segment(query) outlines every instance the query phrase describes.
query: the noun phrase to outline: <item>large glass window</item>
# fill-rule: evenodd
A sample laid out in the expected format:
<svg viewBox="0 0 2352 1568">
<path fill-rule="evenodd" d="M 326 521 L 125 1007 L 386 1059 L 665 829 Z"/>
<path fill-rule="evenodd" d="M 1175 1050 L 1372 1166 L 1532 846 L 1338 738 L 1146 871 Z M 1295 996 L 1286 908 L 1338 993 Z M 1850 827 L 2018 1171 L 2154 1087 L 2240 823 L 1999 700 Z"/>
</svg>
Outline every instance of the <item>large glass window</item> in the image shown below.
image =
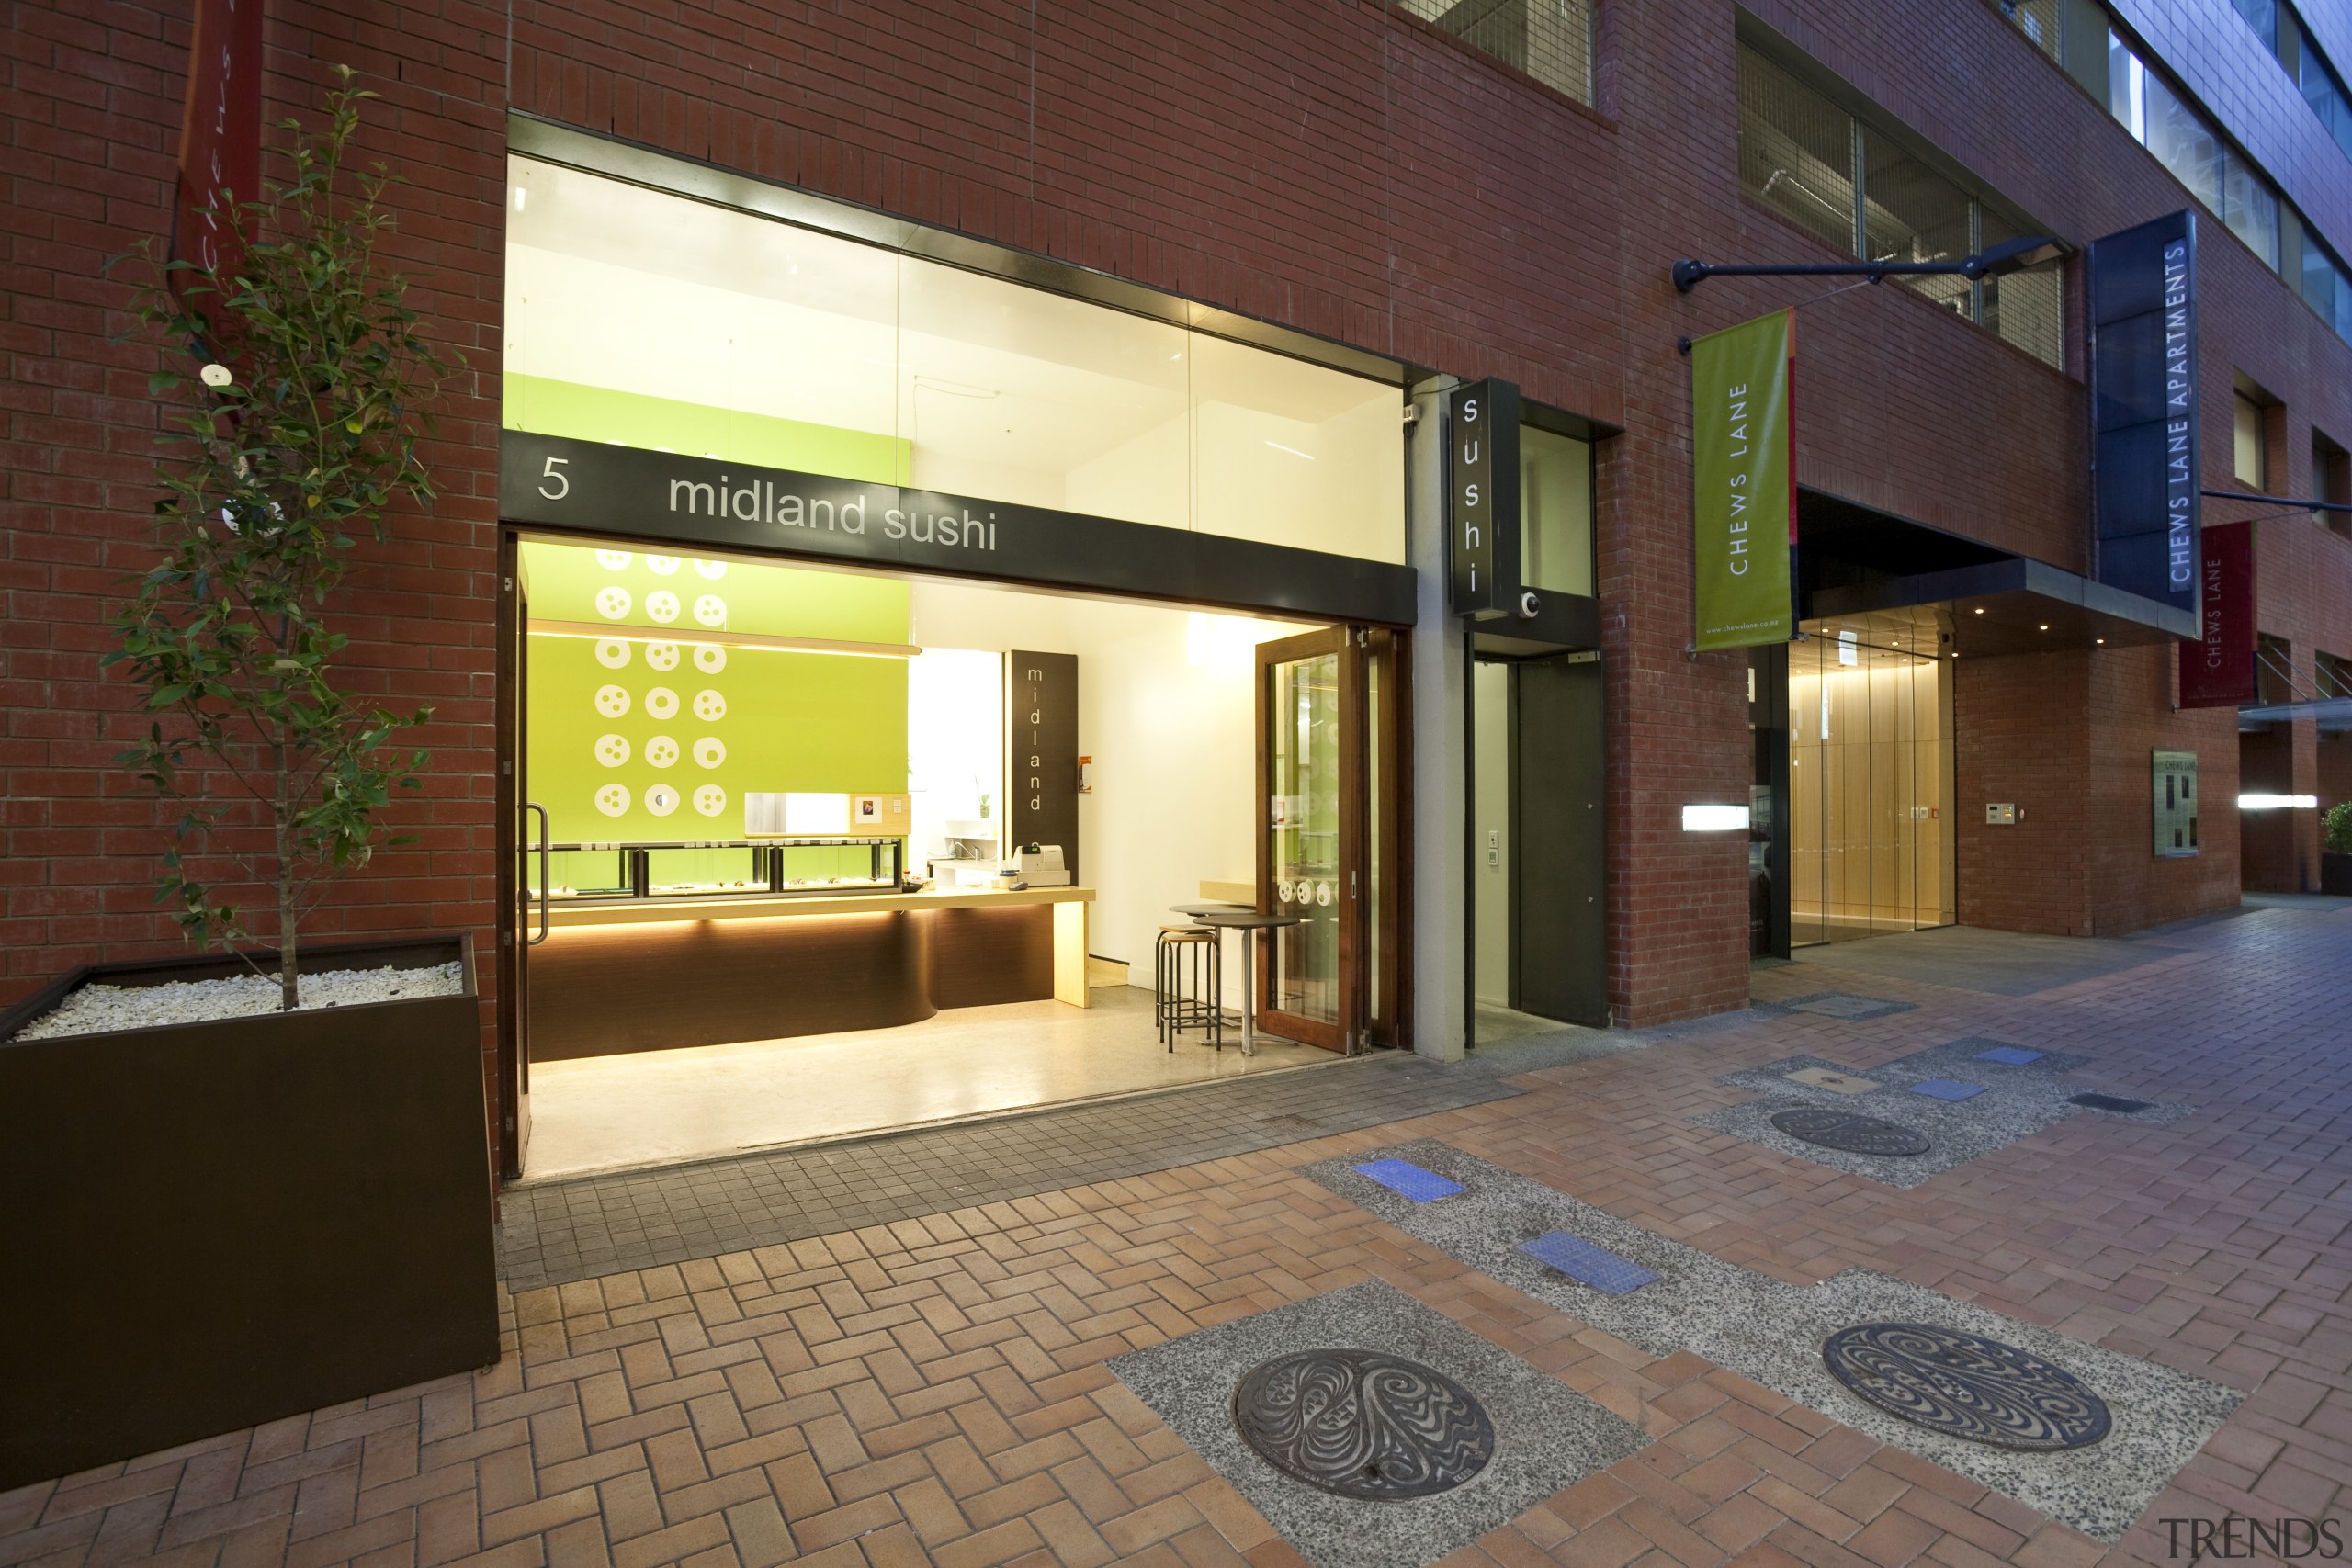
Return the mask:
<svg viewBox="0 0 2352 1568">
<path fill-rule="evenodd" d="M 1521 428 L 1522 545 L 1521 577 L 1526 587 L 1586 597 L 1594 594 L 1591 495 L 1591 448 L 1585 442 L 1529 424 Z"/>
<path fill-rule="evenodd" d="M 1405 558 L 1402 401 L 1398 388 L 1189 328 L 920 257 L 521 157 L 512 161 L 504 412 L 509 427 L 734 459 L 1400 563 Z"/>
<path fill-rule="evenodd" d="M 1743 44 L 1738 52 L 1739 174 L 1745 192 L 1849 255 L 1899 262 L 1958 261 L 2001 239 L 2030 231 L 1933 166 L 1888 127 L 1856 117 L 1759 51 Z M 2052 366 L 2064 366 L 2064 291 L 2060 263 L 1977 284 L 1954 274 L 1901 277 L 1906 286 Z"/>
<path fill-rule="evenodd" d="M 1395 0 L 1399 7 L 1581 103 L 1592 99 L 1593 0 Z"/>
</svg>

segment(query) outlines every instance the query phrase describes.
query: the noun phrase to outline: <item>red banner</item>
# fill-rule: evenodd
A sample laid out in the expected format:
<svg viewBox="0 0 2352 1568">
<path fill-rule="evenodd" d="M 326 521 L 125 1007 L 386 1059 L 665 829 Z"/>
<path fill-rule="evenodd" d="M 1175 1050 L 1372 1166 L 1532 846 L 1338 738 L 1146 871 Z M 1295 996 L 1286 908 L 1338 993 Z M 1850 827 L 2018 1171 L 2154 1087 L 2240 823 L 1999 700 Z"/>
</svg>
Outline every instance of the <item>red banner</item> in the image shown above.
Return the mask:
<svg viewBox="0 0 2352 1568">
<path fill-rule="evenodd" d="M 2205 526 L 2201 531 L 2201 640 L 2179 644 L 2180 703 L 2181 707 L 2238 706 L 2255 701 L 2256 694 L 2256 627 L 2253 523 Z"/>
<path fill-rule="evenodd" d="M 203 210 L 259 198 L 263 0 L 197 0 L 175 205 L 171 258 L 211 268 L 234 265 L 233 233 L 220 217 Z"/>
</svg>

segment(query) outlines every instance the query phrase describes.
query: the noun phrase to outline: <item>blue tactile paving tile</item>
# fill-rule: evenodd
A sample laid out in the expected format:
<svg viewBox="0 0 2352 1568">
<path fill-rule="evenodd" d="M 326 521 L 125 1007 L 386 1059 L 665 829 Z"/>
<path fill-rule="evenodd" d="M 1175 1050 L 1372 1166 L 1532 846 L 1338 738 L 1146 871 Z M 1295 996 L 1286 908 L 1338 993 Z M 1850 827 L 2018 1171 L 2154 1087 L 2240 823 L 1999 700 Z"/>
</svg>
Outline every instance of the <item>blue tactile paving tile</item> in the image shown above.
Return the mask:
<svg viewBox="0 0 2352 1568">
<path fill-rule="evenodd" d="M 1659 1279 L 1657 1273 L 1567 1233 L 1554 1230 L 1521 1245 L 1519 1250 L 1573 1279 L 1610 1295 L 1624 1295 Z"/>
<path fill-rule="evenodd" d="M 1453 1196 L 1467 1190 L 1463 1185 L 1407 1161 L 1385 1157 L 1351 1167 L 1359 1174 L 1418 1203 L 1424 1203 Z"/>
<path fill-rule="evenodd" d="M 2015 1046 L 2000 1046 L 1975 1054 L 1975 1059 L 2007 1066 L 2024 1066 L 2041 1059 L 2045 1053 Z"/>
<path fill-rule="evenodd" d="M 1911 1092 L 1947 1101 L 1962 1101 L 1984 1092 L 1984 1087 L 1946 1078 L 1930 1078 L 1910 1086 Z"/>
</svg>

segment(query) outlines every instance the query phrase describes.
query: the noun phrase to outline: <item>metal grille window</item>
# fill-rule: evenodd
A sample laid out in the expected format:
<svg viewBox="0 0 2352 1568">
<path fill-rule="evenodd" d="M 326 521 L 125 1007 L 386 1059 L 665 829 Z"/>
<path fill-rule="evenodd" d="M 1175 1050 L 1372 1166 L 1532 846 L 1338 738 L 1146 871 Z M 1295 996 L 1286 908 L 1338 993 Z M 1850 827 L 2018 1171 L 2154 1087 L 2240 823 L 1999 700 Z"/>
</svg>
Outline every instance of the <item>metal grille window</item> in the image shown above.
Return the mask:
<svg viewBox="0 0 2352 1568">
<path fill-rule="evenodd" d="M 1743 47 L 1738 52 L 1739 166 L 1742 187 L 1750 195 L 1846 253 L 1855 250 L 1857 212 L 1854 185 L 1854 120 L 1846 112 L 1751 49 Z"/>
<path fill-rule="evenodd" d="M 1863 252 L 1865 259 L 1906 262 L 1956 262 L 1974 254 L 1975 203 L 1966 192 L 1926 166 L 1883 133 L 1865 128 Z M 1973 317 L 1973 285 L 1963 276 L 1929 275 L 1897 280 L 1963 317 Z"/>
<path fill-rule="evenodd" d="M 1746 193 L 1846 254 L 1869 259 L 1911 262 L 1962 260 L 1994 243 L 2026 233 L 1876 124 L 1866 124 L 1753 47 L 1743 44 L 1738 51 L 1739 177 Z M 2059 263 L 1976 284 L 1956 275 L 1903 277 L 1905 285 L 2052 366 L 2064 366 L 2064 289 Z"/>
<path fill-rule="evenodd" d="M 1464 40 L 1468 44 L 1581 103 L 1590 103 L 1592 96 L 1593 0 L 1395 0 L 1399 8 Z"/>
</svg>

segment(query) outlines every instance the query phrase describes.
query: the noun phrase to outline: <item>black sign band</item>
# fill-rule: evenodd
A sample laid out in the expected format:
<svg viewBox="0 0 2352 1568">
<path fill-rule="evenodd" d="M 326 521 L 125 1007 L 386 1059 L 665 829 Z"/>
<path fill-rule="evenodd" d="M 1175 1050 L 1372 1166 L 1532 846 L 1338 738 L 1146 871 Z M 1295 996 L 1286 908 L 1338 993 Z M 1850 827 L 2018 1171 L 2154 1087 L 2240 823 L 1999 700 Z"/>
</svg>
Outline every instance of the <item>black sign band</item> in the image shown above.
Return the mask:
<svg viewBox="0 0 2352 1568">
<path fill-rule="evenodd" d="M 893 486 L 507 430 L 501 442 L 500 511 L 505 521 L 583 532 L 1132 595 L 1321 619 L 1410 626 L 1416 612 L 1411 568 L 1245 539 Z"/>
</svg>

